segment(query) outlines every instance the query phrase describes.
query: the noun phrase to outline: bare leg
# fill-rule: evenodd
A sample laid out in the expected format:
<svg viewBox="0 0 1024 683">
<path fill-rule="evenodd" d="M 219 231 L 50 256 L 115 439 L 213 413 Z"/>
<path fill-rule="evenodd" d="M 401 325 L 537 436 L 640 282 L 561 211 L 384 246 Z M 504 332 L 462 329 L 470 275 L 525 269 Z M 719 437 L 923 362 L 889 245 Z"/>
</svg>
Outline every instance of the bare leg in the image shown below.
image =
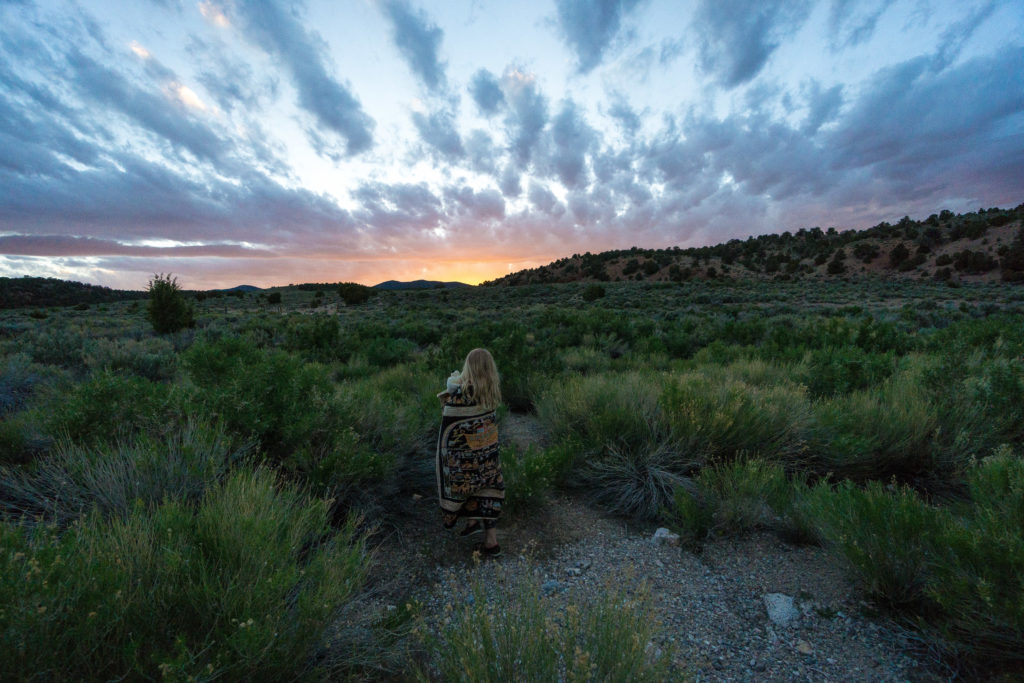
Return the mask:
<svg viewBox="0 0 1024 683">
<path fill-rule="evenodd" d="M 494 526 L 488 527 L 485 532 L 485 537 L 484 546 L 488 548 L 494 547 L 498 544 L 496 536 L 496 530 Z"/>
</svg>

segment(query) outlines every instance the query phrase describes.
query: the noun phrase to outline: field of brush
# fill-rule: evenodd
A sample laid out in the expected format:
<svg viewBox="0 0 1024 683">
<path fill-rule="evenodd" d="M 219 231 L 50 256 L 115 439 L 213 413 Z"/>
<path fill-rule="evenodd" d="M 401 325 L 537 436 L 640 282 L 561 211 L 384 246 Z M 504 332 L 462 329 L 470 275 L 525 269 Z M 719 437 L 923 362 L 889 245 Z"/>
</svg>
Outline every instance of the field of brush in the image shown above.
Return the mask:
<svg viewBox="0 0 1024 683">
<path fill-rule="evenodd" d="M 529 515 L 532 502 L 559 488 L 613 513 L 670 526 L 696 551 L 708 538 L 768 528 L 793 543 L 822 544 L 847 566 L 871 604 L 918 631 L 923 641 L 955 661 L 1020 666 L 1024 645 L 1024 286 L 863 280 L 855 282 L 727 282 L 565 284 L 380 292 L 363 304 L 345 306 L 333 289 L 281 289 L 281 300 L 251 293 L 194 300 L 196 327 L 165 335 L 153 333 L 143 301 L 1 311 L 0 320 L 0 670 L 14 679 L 157 677 L 292 679 L 298 676 L 375 677 L 387 647 L 409 647 L 414 654 L 399 678 L 441 675 L 448 663 L 430 658 L 445 648 L 415 647 L 416 607 L 401 608 L 381 624 L 374 647 L 352 643 L 334 625 L 350 612 L 368 576 L 365 518 L 386 518 L 394 495 L 433 492 L 432 455 L 439 416 L 436 393 L 472 347 L 487 347 L 499 365 L 506 411 L 533 413 L 549 435 L 548 447 L 502 451 L 510 515 Z M 645 619 L 610 600 L 599 616 L 560 625 L 565 652 L 603 645 L 595 630 Z M 605 651 L 583 679 L 606 680 L 627 669 L 641 677 L 650 664 L 627 647 L 618 661 Z M 469 639 L 459 646 L 500 656 L 501 639 Z M 568 676 L 573 657 L 545 650 L 556 675 Z"/>
</svg>

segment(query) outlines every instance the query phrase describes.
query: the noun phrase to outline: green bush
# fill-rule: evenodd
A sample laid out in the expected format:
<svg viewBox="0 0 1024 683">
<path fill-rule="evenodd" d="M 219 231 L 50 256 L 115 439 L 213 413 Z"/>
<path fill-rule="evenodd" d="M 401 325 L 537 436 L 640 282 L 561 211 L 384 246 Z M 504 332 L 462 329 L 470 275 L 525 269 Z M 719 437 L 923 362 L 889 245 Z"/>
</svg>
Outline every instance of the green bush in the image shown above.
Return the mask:
<svg viewBox="0 0 1024 683">
<path fill-rule="evenodd" d="M 937 474 L 944 475 L 941 461 L 937 461 L 934 439 L 940 426 L 938 408 L 930 401 L 917 378 L 906 372 L 892 378 L 881 387 L 870 391 L 859 391 L 815 404 L 816 422 L 813 450 L 821 457 L 818 466 L 822 473 L 832 473 L 836 478 L 863 481 L 870 479 L 886 480 L 894 476 L 903 481 L 915 481 Z"/>
<path fill-rule="evenodd" d="M 793 462 L 803 457 L 810 418 L 809 407 L 805 393 L 801 388 L 786 384 L 764 387 L 756 387 L 740 380 L 702 369 L 673 378 L 667 383 L 660 402 L 672 438 L 679 448 L 697 462 L 729 460 L 742 453 L 767 459 L 781 459 Z"/>
<path fill-rule="evenodd" d="M 946 649 L 960 655 L 968 655 L 979 661 L 1024 661 L 1024 545 L 1024 460 L 1004 446 L 994 455 L 984 459 L 968 471 L 970 502 L 961 513 L 963 522 L 947 521 L 932 542 L 933 563 L 926 594 L 942 613 L 942 619 L 921 621 L 918 626 L 938 637 Z"/>
<path fill-rule="evenodd" d="M 541 392 L 536 405 L 537 414 L 549 433 L 558 441 L 571 437 L 588 456 L 600 454 L 612 446 L 620 450 L 640 451 L 655 446 L 667 438 L 668 431 L 662 417 L 658 400 L 663 379 L 653 374 L 624 373 L 582 377 L 571 377 L 563 381 L 550 384 Z"/>
<path fill-rule="evenodd" d="M 164 338 L 150 338 L 137 341 L 129 339 L 108 340 L 104 339 L 96 340 L 84 354 L 84 364 L 95 371 L 104 370 L 116 373 L 131 373 L 150 380 L 158 381 L 172 379 L 177 369 L 177 356 L 173 345 Z"/>
<path fill-rule="evenodd" d="M 875 387 L 892 375 L 896 366 L 895 356 L 892 352 L 884 353 L 869 353 L 856 346 L 832 347 L 811 351 L 806 358 L 804 380 L 810 394 L 815 397 L 829 397 L 848 393 L 855 390 L 868 389 Z"/>
<path fill-rule="evenodd" d="M 63 391 L 56 387 L 48 390 L 43 398 L 42 423 L 46 432 L 54 438 L 67 438 L 77 442 L 108 441 L 138 433 L 162 433 L 179 421 L 179 411 L 175 401 L 175 387 L 132 376 L 120 376 L 107 371 L 102 371 Z"/>
<path fill-rule="evenodd" d="M 435 655 L 432 665 L 441 680 L 468 680 L 484 682 L 529 681 L 660 681 L 669 679 L 669 654 L 663 653 L 659 656 L 648 654 L 648 645 L 656 634 L 651 597 L 645 590 L 631 595 L 620 587 L 608 585 L 593 599 L 571 603 L 552 618 L 535 579 L 531 578 L 497 582 L 491 591 L 480 578 L 475 579 L 470 588 L 470 597 L 463 605 L 451 605 L 450 621 L 429 643 Z"/>
<path fill-rule="evenodd" d="M 366 286 L 355 283 L 346 283 L 339 284 L 338 289 L 339 295 L 347 306 L 358 305 L 366 302 L 374 292 L 371 288 Z"/>
<path fill-rule="evenodd" d="M 335 534 L 328 525 L 328 501 L 310 501 L 291 488 L 278 489 L 267 471 L 240 471 L 206 494 L 197 508 L 169 500 L 152 510 L 138 505 L 123 519 L 106 520 L 95 513 L 60 534 L 52 527 L 26 527 L 7 521 L 0 523 L 0 573 L 20 580 L 0 582 L 0 627 L 5 643 L 0 650 L 0 669 L 13 679 L 109 679 L 159 677 L 177 679 L 293 679 L 313 675 L 328 624 L 362 584 L 366 565 L 365 552 L 350 523 Z"/>
<path fill-rule="evenodd" d="M 147 318 L 152 325 L 155 332 L 159 334 L 165 334 L 178 331 L 188 327 L 193 327 L 195 323 L 192 305 L 186 298 L 177 283 L 177 279 L 169 275 L 158 274 L 153 276 L 148 285 L 149 299 L 146 310 Z"/>
<path fill-rule="evenodd" d="M 591 284 L 584 289 L 582 295 L 583 300 L 587 302 L 591 302 L 606 296 L 606 290 L 601 284 Z"/>
<path fill-rule="evenodd" d="M 524 453 L 519 453 L 515 447 L 502 447 L 500 454 L 503 480 L 505 484 L 505 496 L 503 510 L 510 514 L 529 514 L 537 505 L 543 501 L 553 485 L 557 475 L 557 465 L 547 451 L 536 448 L 531 444 Z"/>
<path fill-rule="evenodd" d="M 931 546 L 940 525 L 936 510 L 927 504 L 911 489 L 872 481 L 864 488 L 858 488 L 850 482 L 843 482 L 830 497 L 819 497 L 813 512 L 818 518 L 824 538 L 846 561 L 869 597 L 890 608 L 900 610 L 921 610 L 925 599 Z"/>
<path fill-rule="evenodd" d="M 242 438 L 255 438 L 262 453 L 277 464 L 301 448 L 330 448 L 334 437 L 343 429 L 333 397 L 334 390 L 323 366 L 306 363 L 286 352 L 278 350 L 259 350 L 250 340 L 227 337 L 213 342 L 199 341 L 183 354 L 182 361 L 198 389 L 192 399 L 195 410 L 221 420 L 231 432 Z"/>
</svg>

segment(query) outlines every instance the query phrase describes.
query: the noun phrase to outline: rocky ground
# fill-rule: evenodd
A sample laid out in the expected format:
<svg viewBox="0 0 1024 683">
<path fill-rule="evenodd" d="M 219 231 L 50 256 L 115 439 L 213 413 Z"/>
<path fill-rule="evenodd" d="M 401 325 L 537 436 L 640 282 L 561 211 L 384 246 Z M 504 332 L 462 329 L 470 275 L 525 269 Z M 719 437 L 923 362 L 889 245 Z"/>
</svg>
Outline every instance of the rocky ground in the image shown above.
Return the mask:
<svg viewBox="0 0 1024 683">
<path fill-rule="evenodd" d="M 671 543 L 671 539 L 656 541 L 654 526 L 639 526 L 598 512 L 579 500 L 556 493 L 528 515 L 502 521 L 498 531 L 503 557 L 480 562 L 472 560 L 472 542 L 442 531 L 430 491 L 405 500 L 404 522 L 379 534 L 371 578 L 380 607 L 418 600 L 426 623 L 434 623 L 446 603 L 476 575 L 487 582 L 500 571 L 505 579 L 531 574 L 553 610 L 563 609 L 567 601 L 581 601 L 604 585 L 647 585 L 652 596 L 660 635 L 650 645 L 651 653 L 672 658 L 674 671 L 682 678 L 700 681 L 930 681 L 948 679 L 951 674 L 915 646 L 911 636 L 869 610 L 833 558 L 820 548 L 792 546 L 767 533 L 713 541 L 696 554 Z M 527 417 L 509 416 L 503 426 L 503 437 L 523 445 L 544 440 L 537 424 Z"/>
</svg>

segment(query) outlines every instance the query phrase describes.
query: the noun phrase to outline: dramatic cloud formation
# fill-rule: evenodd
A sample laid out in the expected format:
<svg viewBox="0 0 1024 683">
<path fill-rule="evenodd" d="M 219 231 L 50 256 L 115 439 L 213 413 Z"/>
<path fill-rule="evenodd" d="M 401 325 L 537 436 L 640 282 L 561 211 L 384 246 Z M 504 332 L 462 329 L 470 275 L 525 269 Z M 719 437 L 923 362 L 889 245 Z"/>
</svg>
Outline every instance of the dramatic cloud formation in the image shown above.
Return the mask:
<svg viewBox="0 0 1024 683">
<path fill-rule="evenodd" d="M 601 63 L 605 53 L 620 30 L 623 17 L 640 3 L 640 0 L 556 0 L 557 15 L 559 28 L 567 44 L 576 55 L 578 72 L 585 74 L 589 72 Z"/>
<path fill-rule="evenodd" d="M 700 43 L 700 58 L 702 69 L 715 76 L 727 87 L 733 87 L 750 80 L 758 74 L 783 40 L 791 36 L 802 24 L 810 12 L 811 4 L 808 0 L 701 0 L 694 19 L 693 30 Z"/>
<path fill-rule="evenodd" d="M 394 43 L 412 71 L 418 76 L 426 87 L 432 91 L 444 89 L 446 84 L 444 65 L 440 61 L 438 55 L 444 32 L 435 24 L 431 23 L 425 13 L 414 11 L 406 0 L 384 0 L 381 5 L 392 25 Z"/>
<path fill-rule="evenodd" d="M 668 0 L 568 0 L 463 5 L 406 0 L 342 3 L 253 0 L 154 1 L 142 6 L 51 0 L 0 6 L 0 275 L 46 275 L 138 288 L 155 272 L 175 272 L 188 287 L 426 278 L 475 282 L 579 252 L 636 246 L 693 246 L 816 225 L 860 228 L 902 216 L 1020 204 L 1024 191 L 1024 5 L 988 1 L 698 0 L 686 5 Z"/>
<path fill-rule="evenodd" d="M 229 5 L 234 17 L 253 44 L 261 47 L 279 59 L 290 75 L 298 93 L 300 105 L 312 114 L 321 126 L 342 136 L 346 141 L 346 153 L 353 156 L 372 147 L 374 122 L 363 110 L 358 100 L 347 87 L 329 75 L 320 37 L 314 31 L 307 31 L 291 12 L 272 0 L 249 0 Z"/>
</svg>

